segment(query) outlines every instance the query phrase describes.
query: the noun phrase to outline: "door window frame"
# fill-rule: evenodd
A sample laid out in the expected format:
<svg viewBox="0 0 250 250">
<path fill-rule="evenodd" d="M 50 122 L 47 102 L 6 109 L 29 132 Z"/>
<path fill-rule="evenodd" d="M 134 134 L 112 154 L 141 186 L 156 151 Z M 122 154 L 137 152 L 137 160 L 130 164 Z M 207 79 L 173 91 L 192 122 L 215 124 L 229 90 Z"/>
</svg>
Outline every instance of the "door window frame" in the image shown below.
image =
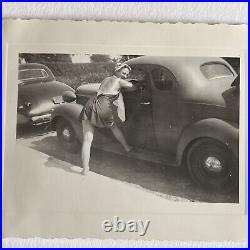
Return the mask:
<svg viewBox="0 0 250 250">
<path fill-rule="evenodd" d="M 158 92 L 167 93 L 171 92 L 176 89 L 177 85 L 177 80 L 175 76 L 172 71 L 165 67 L 165 66 L 154 64 L 150 65 L 148 65 L 148 70 L 151 83 L 152 92 Z M 155 84 L 155 82 L 152 73 L 153 70 L 157 68 L 162 69 L 168 73 L 170 73 L 173 78 L 173 84 L 171 88 L 169 89 L 159 89 Z"/>
</svg>

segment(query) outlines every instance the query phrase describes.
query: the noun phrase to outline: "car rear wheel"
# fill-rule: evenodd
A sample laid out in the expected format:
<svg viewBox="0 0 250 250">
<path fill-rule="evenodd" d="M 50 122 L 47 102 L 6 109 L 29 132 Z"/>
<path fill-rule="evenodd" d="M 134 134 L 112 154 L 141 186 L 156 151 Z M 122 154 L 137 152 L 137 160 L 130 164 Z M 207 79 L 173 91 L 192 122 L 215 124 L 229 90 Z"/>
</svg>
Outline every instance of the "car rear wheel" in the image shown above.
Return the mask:
<svg viewBox="0 0 250 250">
<path fill-rule="evenodd" d="M 66 119 L 60 118 L 57 122 L 56 124 L 56 128 L 57 136 L 60 142 L 67 151 L 74 153 L 78 152 L 80 149 L 80 145 L 79 141 L 78 141 L 74 130 L 72 126 Z"/>
<path fill-rule="evenodd" d="M 204 138 L 197 141 L 192 145 L 188 152 L 187 157 L 187 164 L 189 173 L 193 180 L 199 185 L 211 190 L 214 190 L 223 193 L 227 193 L 235 190 L 238 186 L 239 170 L 238 172 L 239 167 L 238 162 L 236 158 L 226 145 L 216 140 L 208 138 Z"/>
</svg>

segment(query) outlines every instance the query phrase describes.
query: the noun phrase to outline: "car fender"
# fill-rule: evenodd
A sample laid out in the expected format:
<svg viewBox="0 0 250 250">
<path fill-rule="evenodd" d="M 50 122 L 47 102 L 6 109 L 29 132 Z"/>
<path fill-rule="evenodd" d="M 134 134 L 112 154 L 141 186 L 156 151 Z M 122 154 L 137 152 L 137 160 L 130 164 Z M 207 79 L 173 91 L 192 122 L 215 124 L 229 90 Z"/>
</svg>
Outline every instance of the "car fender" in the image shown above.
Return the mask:
<svg viewBox="0 0 250 250">
<path fill-rule="evenodd" d="M 55 130 L 56 128 L 56 124 L 58 120 L 58 119 L 63 118 L 69 122 L 74 130 L 79 141 L 82 141 L 82 125 L 79 119 L 80 114 L 83 108 L 84 107 L 80 104 L 74 103 L 62 103 L 64 104 L 60 104 L 53 109 L 52 115 L 51 126 L 52 130 Z"/>
<path fill-rule="evenodd" d="M 239 143 L 239 129 L 237 123 L 224 121 L 220 119 L 214 118 L 210 118 L 198 121 L 185 128 L 180 137 L 178 142 L 177 155 L 176 159 L 177 161 L 177 165 L 181 164 L 184 153 L 194 141 L 200 138 L 212 138 L 221 142 L 227 146 L 234 154 L 237 158 L 239 153 L 238 149 Z"/>
</svg>

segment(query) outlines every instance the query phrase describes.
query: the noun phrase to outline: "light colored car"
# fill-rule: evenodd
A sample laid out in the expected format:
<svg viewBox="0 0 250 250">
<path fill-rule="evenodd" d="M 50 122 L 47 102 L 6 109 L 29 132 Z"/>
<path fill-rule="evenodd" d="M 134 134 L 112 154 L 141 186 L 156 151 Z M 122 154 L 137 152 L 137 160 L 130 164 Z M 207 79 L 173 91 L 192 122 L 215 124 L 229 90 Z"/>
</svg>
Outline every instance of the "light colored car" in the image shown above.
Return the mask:
<svg viewBox="0 0 250 250">
<path fill-rule="evenodd" d="M 239 146 L 239 86 L 231 86 L 238 75 L 226 61 L 221 58 L 183 57 L 166 57 L 142 56 L 125 62 L 132 67 L 131 77 L 139 79 L 140 83 L 144 85 L 143 90 L 132 92 L 123 91 L 123 95 L 126 109 L 126 122 L 120 125 L 129 143 L 135 146 L 165 155 L 170 165 L 176 166 L 187 165 L 190 176 L 198 184 L 206 188 L 227 192 L 238 188 L 238 174 L 239 166 L 238 162 Z M 91 95 L 95 94 L 100 84 L 87 84 L 79 87 L 76 91 L 76 102 L 62 104 L 56 107 L 52 115 L 52 126 L 57 132 L 57 136 L 66 149 L 71 151 L 79 148 L 82 140 L 82 130 L 79 115 L 85 103 Z"/>
<path fill-rule="evenodd" d="M 42 64 L 32 63 L 28 63 L 26 64 L 20 64 L 18 72 L 18 94 L 17 117 L 17 125 L 31 124 L 36 125 L 46 124 L 50 123 L 51 119 L 51 112 L 58 101 L 58 97 L 59 99 L 65 91 L 74 91 L 72 88 L 61 82 L 56 81 L 54 76 L 50 69 L 46 66 Z"/>
</svg>

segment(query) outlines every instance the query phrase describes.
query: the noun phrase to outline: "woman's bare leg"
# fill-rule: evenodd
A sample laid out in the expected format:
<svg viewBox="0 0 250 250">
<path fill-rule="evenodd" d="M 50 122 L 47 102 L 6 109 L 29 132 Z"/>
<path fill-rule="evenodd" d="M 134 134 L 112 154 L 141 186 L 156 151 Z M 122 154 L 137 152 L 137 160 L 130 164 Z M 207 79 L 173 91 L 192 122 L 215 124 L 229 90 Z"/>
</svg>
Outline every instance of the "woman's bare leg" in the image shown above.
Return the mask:
<svg viewBox="0 0 250 250">
<path fill-rule="evenodd" d="M 131 151 L 132 147 L 128 144 L 122 132 L 117 126 L 115 123 L 110 127 L 112 132 L 115 137 L 123 146 L 126 152 L 127 152 Z"/>
<path fill-rule="evenodd" d="M 85 175 L 87 174 L 89 170 L 90 152 L 91 147 L 93 139 L 94 132 L 94 128 L 88 120 L 84 120 L 82 121 L 83 135 L 82 152 L 81 157 L 82 155 L 82 165 L 83 169 L 81 173 Z"/>
</svg>

